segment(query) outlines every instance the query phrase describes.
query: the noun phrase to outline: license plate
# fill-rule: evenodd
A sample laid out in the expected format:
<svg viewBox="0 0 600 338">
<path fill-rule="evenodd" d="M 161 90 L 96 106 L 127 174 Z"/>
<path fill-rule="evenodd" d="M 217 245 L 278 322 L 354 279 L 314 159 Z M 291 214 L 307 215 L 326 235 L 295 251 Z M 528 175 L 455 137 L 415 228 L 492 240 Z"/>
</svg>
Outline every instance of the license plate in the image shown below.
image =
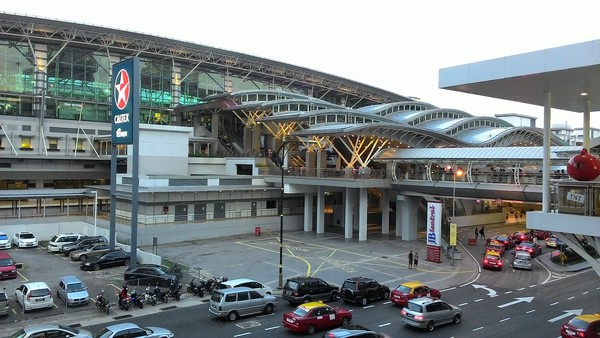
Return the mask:
<svg viewBox="0 0 600 338">
<path fill-rule="evenodd" d="M 572 331 L 567 329 L 566 332 L 568 334 L 571 336 L 575 336 L 575 332 Z"/>
<path fill-rule="evenodd" d="M 45 299 L 44 298 L 38 299 L 40 298 L 36 299 L 36 302 L 44 301 Z"/>
<path fill-rule="evenodd" d="M 415 316 L 413 315 L 409 313 L 408 313 L 405 315 L 409 318 L 413 318 Z"/>
<path fill-rule="evenodd" d="M 286 318 L 286 321 L 290 323 L 293 323 L 293 320 L 290 318 Z"/>
</svg>

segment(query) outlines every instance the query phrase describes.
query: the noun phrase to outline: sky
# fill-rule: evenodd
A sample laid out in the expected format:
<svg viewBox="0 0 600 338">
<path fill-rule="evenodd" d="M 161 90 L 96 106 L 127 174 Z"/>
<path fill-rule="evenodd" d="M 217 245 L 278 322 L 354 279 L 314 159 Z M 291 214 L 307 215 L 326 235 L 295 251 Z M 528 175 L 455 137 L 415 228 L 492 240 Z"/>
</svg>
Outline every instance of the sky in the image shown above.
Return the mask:
<svg viewBox="0 0 600 338">
<path fill-rule="evenodd" d="M 345 78 L 405 96 L 416 97 L 441 108 L 459 109 L 476 116 L 488 116 L 511 113 L 537 117 L 537 127 L 543 127 L 543 107 L 472 95 L 438 88 L 439 69 L 475 62 L 582 42 L 600 39 L 600 27 L 598 20 L 600 0 L 557 1 L 553 0 L 515 0 L 493 1 L 469 0 L 394 0 L 319 0 L 288 1 L 262 0 L 191 1 L 176 0 L 151 2 L 114 0 L 93 1 L 51 0 L 4 1 L 0 11 L 114 28 L 180 40 L 251 55 L 306 68 Z M 551 124 L 568 124 L 572 127 L 583 127 L 583 114 L 552 110 Z M 591 127 L 600 128 L 600 112 L 591 112 Z"/>
</svg>

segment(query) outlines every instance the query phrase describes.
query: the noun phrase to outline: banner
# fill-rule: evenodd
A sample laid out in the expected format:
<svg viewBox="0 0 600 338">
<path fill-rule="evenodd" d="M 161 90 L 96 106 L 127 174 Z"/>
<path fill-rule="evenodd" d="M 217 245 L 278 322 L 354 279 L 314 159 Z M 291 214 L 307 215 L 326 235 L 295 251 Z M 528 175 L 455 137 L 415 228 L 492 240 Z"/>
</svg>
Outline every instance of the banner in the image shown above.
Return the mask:
<svg viewBox="0 0 600 338">
<path fill-rule="evenodd" d="M 429 201 L 427 208 L 427 230 L 426 245 L 441 246 L 441 231 L 442 203 L 438 201 Z"/>
</svg>

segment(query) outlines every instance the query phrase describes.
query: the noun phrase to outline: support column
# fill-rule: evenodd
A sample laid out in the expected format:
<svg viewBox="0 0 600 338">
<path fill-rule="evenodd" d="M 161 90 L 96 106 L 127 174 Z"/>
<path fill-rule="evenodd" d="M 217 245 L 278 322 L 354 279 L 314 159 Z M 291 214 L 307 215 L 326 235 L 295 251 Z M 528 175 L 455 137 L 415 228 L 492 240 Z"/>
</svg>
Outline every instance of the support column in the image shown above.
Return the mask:
<svg viewBox="0 0 600 338">
<path fill-rule="evenodd" d="M 353 195 L 354 189 L 350 188 L 345 188 L 344 201 L 344 235 L 347 240 L 353 237 L 353 222 L 354 200 Z"/>
<path fill-rule="evenodd" d="M 544 115 L 543 150 L 543 157 L 542 180 L 543 184 L 542 197 L 542 212 L 546 213 L 550 212 L 550 154 L 551 132 L 551 92 L 545 92 Z"/>
<path fill-rule="evenodd" d="M 323 153 L 322 149 L 318 149 L 316 152 L 316 177 L 320 177 L 322 176 L 323 162 Z"/>
<path fill-rule="evenodd" d="M 219 135 L 220 124 L 220 120 L 219 116 L 220 116 L 217 112 L 213 112 L 211 115 L 211 137 L 217 139 Z"/>
<path fill-rule="evenodd" d="M 313 228 L 313 223 L 312 225 L 313 219 L 313 200 L 314 194 L 312 193 L 305 193 L 304 198 L 304 231 L 307 232 L 312 232 Z"/>
<path fill-rule="evenodd" d="M 259 155 L 261 151 L 261 147 L 260 140 L 261 136 L 262 128 L 260 123 L 258 123 L 252 126 L 252 144 L 250 149 L 250 153 L 247 155 L 250 156 L 255 157 Z"/>
<path fill-rule="evenodd" d="M 418 207 L 422 197 L 414 197 L 401 195 L 397 195 L 397 204 L 396 209 L 401 211 L 399 216 L 397 216 L 396 233 L 401 233 L 402 240 L 406 241 L 415 240 L 417 239 L 417 235 Z"/>
<path fill-rule="evenodd" d="M 388 235 L 389 233 L 389 214 L 390 210 L 389 205 L 389 193 L 387 189 L 383 189 L 382 194 L 381 218 L 382 232 L 382 234 Z"/>
<path fill-rule="evenodd" d="M 590 101 L 589 96 L 585 96 L 584 100 L 583 125 L 583 147 L 587 149 L 589 152 L 590 142 Z"/>
<path fill-rule="evenodd" d="M 245 125 L 244 129 L 243 130 L 244 137 L 243 142 L 243 152 L 246 153 L 252 150 L 252 129 L 250 125 Z"/>
<path fill-rule="evenodd" d="M 367 225 L 368 203 L 368 188 L 359 188 L 359 208 L 358 206 L 359 214 L 359 241 L 367 241 Z"/>
<path fill-rule="evenodd" d="M 324 209 L 325 201 L 323 189 L 320 185 L 317 189 L 317 234 L 321 234 L 324 233 Z"/>
</svg>

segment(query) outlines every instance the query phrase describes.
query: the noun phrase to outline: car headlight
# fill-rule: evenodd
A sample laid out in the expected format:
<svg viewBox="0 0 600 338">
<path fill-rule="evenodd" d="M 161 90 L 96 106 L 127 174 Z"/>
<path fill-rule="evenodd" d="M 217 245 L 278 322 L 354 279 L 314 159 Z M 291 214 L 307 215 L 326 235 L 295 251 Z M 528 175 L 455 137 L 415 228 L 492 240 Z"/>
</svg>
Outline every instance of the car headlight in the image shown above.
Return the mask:
<svg viewBox="0 0 600 338">
<path fill-rule="evenodd" d="M 84 262 L 84 264 L 82 265 L 89 266 L 92 264 L 90 262 Z"/>
</svg>

